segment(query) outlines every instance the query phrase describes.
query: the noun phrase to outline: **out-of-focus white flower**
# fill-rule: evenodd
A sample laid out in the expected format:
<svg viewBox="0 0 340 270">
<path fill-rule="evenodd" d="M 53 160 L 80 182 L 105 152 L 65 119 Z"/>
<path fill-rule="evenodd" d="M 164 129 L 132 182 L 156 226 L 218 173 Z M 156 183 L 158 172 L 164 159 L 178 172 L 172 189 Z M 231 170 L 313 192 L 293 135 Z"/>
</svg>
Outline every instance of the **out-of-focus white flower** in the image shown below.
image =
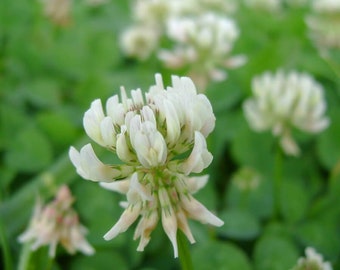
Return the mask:
<svg viewBox="0 0 340 270">
<path fill-rule="evenodd" d="M 87 255 L 91 255 L 94 254 L 94 250 L 90 244 L 86 240 L 84 236 L 86 233 L 86 228 L 79 223 L 78 214 L 71 207 L 74 201 L 74 200 L 67 186 L 62 186 L 57 193 L 55 200 L 45 206 L 44 207 L 39 199 L 37 203 L 28 229 L 23 234 L 19 236 L 19 242 L 32 242 L 31 249 L 35 250 L 41 246 L 49 245 L 49 257 L 55 257 L 57 244 L 60 243 L 70 254 L 74 254 L 78 250 Z"/>
<path fill-rule="evenodd" d="M 122 34 L 120 38 L 120 43 L 121 47 L 125 54 L 131 57 L 134 57 L 140 60 L 145 60 L 150 57 L 150 56 L 157 46 L 158 46 L 159 34 L 157 30 L 148 26 L 141 25 L 137 25 L 129 28 L 125 30 Z"/>
<path fill-rule="evenodd" d="M 307 247 L 305 250 L 306 257 L 299 258 L 296 266 L 295 266 L 290 270 L 306 270 L 310 269 L 321 270 L 331 270 L 333 269 L 330 263 L 328 262 L 324 262 L 323 259 L 322 255 L 318 254 L 315 249 L 311 247 Z"/>
<path fill-rule="evenodd" d="M 70 0 L 43 0 L 44 8 L 44 14 L 54 23 L 61 26 L 65 26 L 69 24 L 71 19 L 71 9 L 72 1 Z"/>
<path fill-rule="evenodd" d="M 245 0 L 245 4 L 250 7 L 262 10 L 272 11 L 276 11 L 280 9 L 282 4 L 282 0 Z"/>
<path fill-rule="evenodd" d="M 334 48 L 339 49 L 340 47 L 340 1 L 334 0 L 314 0 L 312 7 L 313 12 L 309 14 L 306 18 L 306 22 L 310 30 L 310 35 L 316 44 L 318 48 L 322 50 L 330 48 Z"/>
<path fill-rule="evenodd" d="M 232 182 L 239 190 L 244 191 L 249 191 L 257 189 L 261 181 L 261 177 L 254 169 L 247 167 L 243 167 L 234 174 L 232 178 Z"/>
<path fill-rule="evenodd" d="M 190 77 L 198 84 L 201 91 L 209 80 L 220 81 L 226 79 L 226 73 L 223 68 L 234 68 L 244 64 L 246 60 L 244 56 L 239 56 L 231 57 L 229 54 L 239 33 L 234 21 L 225 17 L 226 14 L 233 13 L 237 7 L 237 1 L 233 0 L 174 0 L 170 1 L 162 0 L 135 0 L 133 7 L 133 14 L 134 22 L 133 26 L 124 31 L 121 36 L 121 46 L 124 53 L 130 56 L 135 57 L 141 60 L 146 60 L 155 51 L 160 59 L 169 67 L 174 69 L 181 68 L 186 68 Z M 169 39 L 175 43 L 173 49 L 164 49 L 158 48 L 161 39 Z M 188 38 L 183 40 L 184 35 Z M 187 28 L 191 25 L 191 29 Z"/>
<path fill-rule="evenodd" d="M 193 17 L 171 18 L 167 24 L 167 36 L 176 43 L 173 50 L 161 50 L 158 56 L 168 67 L 172 68 L 187 67 L 191 78 L 199 78 L 203 81 L 199 88 L 204 88 L 207 81 L 210 79 L 218 81 L 225 79 L 226 73 L 222 68 L 227 68 L 237 67 L 244 64 L 244 58 L 237 57 L 237 60 L 230 57 L 230 53 L 239 34 L 239 31 L 234 21 L 226 17 L 213 13 L 206 13 L 201 16 Z"/>
<path fill-rule="evenodd" d="M 194 240 L 186 218 L 190 218 L 219 227 L 224 223 L 191 196 L 206 184 L 208 176 L 190 177 L 190 173 L 200 173 L 212 162 L 212 154 L 207 150 L 206 137 L 213 131 L 215 124 L 215 119 L 210 102 L 203 94 L 197 94 L 195 86 L 189 78 L 172 76 L 172 85 L 165 88 L 161 76 L 156 74 L 156 84 L 150 87 L 149 91 L 143 95 L 140 89 L 131 91 L 130 98 L 122 87 L 120 98 L 116 95 L 107 100 L 105 114 L 100 101 L 96 99 L 84 116 L 84 126 L 87 134 L 97 143 L 115 153 L 126 164 L 120 165 L 105 165 L 95 156 L 91 145 L 85 145 L 79 152 L 72 146 L 69 153 L 71 160 L 77 171 L 83 178 L 95 181 L 100 181 L 103 187 L 126 195 L 127 201 L 122 203 L 125 209 L 119 220 L 107 233 L 103 238 L 110 240 L 126 230 L 141 216 L 133 239 L 141 238 L 137 250 L 142 252 L 150 239 L 150 235 L 160 219 L 165 232 L 173 245 L 175 258 L 178 256 L 176 237 L 177 229 L 182 230 L 192 244 Z"/>
<path fill-rule="evenodd" d="M 340 10 L 340 2 L 336 0 L 314 0 L 312 3 L 312 7 L 314 11 L 322 13 L 328 13 L 339 12 Z"/>
<path fill-rule="evenodd" d="M 287 154 L 294 155 L 299 155 L 299 149 L 291 135 L 291 127 L 295 127 L 305 132 L 316 133 L 320 132 L 329 125 L 329 119 L 324 115 L 326 108 L 326 103 L 323 96 L 323 89 L 310 75 L 293 71 L 286 74 L 279 70 L 276 74 L 266 73 L 253 79 L 252 84 L 253 97 L 245 101 L 244 106 L 245 115 L 251 127 L 257 131 L 272 130 L 274 135 L 280 137 L 280 142 L 283 149 Z"/>
</svg>

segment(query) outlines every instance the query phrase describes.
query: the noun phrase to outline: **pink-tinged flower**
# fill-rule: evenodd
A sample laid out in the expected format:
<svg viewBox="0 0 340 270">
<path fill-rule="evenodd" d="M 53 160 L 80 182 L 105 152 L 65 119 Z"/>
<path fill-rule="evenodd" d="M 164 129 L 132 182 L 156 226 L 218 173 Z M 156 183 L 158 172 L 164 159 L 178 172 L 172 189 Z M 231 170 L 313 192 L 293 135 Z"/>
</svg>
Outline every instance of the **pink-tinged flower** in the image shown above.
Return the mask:
<svg viewBox="0 0 340 270">
<path fill-rule="evenodd" d="M 37 201 L 32 219 L 28 228 L 24 233 L 19 236 L 19 242 L 31 242 L 31 249 L 35 250 L 42 246 L 49 245 L 49 257 L 55 257 L 57 245 L 59 243 L 71 254 L 73 254 L 78 250 L 87 255 L 92 255 L 94 251 L 93 247 L 87 242 L 84 236 L 86 233 L 86 228 L 79 223 L 78 215 L 72 207 L 74 200 L 67 186 L 62 186 L 57 193 L 55 200 L 44 206 L 42 204 L 40 200 Z"/>
<path fill-rule="evenodd" d="M 150 240 L 152 232 L 160 220 L 166 234 L 173 245 L 175 257 L 179 256 L 176 237 L 178 228 L 182 231 L 191 243 L 195 241 L 188 224 L 188 217 L 214 226 L 224 225 L 222 221 L 191 196 L 207 183 L 208 176 L 189 177 L 190 173 L 201 173 L 211 162 L 213 157 L 207 149 L 206 138 L 213 130 L 215 123 L 215 119 L 210 102 L 203 94 L 198 94 L 192 81 L 186 77 L 172 77 L 172 86 L 164 87 L 161 76 L 156 74 L 156 83 L 143 95 L 140 89 L 131 91 L 131 99 L 126 93 L 125 89 L 121 88 L 121 98 L 116 95 L 107 100 L 105 113 L 99 100 L 94 101 L 84 117 L 84 126 L 87 134 L 96 142 L 114 153 L 123 161 L 123 165 L 105 165 L 96 157 L 90 144 L 84 146 L 79 152 L 72 146 L 69 153 L 71 161 L 76 168 L 79 175 L 86 179 L 99 182 L 102 187 L 126 195 L 126 201 L 121 204 L 125 209 L 117 223 L 105 234 L 104 239 L 109 240 L 126 231 L 133 223 L 139 219 L 133 239 L 140 239 L 137 250 L 142 252 Z"/>
</svg>

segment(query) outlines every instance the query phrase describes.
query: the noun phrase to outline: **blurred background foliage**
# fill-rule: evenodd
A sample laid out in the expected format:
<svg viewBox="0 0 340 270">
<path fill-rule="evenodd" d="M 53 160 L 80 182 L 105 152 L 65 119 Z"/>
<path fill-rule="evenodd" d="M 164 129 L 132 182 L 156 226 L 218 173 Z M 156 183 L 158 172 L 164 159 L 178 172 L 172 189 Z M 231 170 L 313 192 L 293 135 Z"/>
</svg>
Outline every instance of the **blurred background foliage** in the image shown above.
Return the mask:
<svg viewBox="0 0 340 270">
<path fill-rule="evenodd" d="M 248 62 L 240 68 L 228 71 L 228 80 L 221 82 L 211 82 L 205 91 L 212 104 L 217 119 L 215 131 L 208 138 L 209 149 L 214 155 L 213 163 L 205 172 L 210 174 L 209 184 L 196 195 L 198 199 L 225 221 L 225 226 L 215 229 L 194 222 L 190 223 L 197 243 L 191 246 L 194 269 L 263 270 L 289 270 L 303 254 L 305 247 L 312 246 L 334 265 L 334 269 L 340 269 L 340 95 L 340 79 L 330 65 L 322 59 L 310 39 L 304 19 L 309 9 L 305 7 L 285 7 L 279 12 L 253 10 L 241 6 L 233 16 L 241 31 L 233 52 L 247 55 Z M 120 32 L 131 23 L 130 1 L 115 0 L 96 6 L 87 5 L 85 1 L 73 1 L 71 21 L 63 28 L 45 18 L 40 1 L 5 1 L 1 3 L 0 28 L 0 204 L 2 261 L 6 269 L 14 269 L 27 250 L 17 242 L 17 236 L 26 228 L 37 194 L 49 201 L 61 183 L 68 183 L 76 199 L 76 207 L 82 222 L 89 230 L 88 240 L 96 248 L 96 255 L 89 257 L 78 254 L 70 257 L 61 247 L 52 269 L 179 269 L 178 260 L 173 259 L 171 245 L 160 227 L 152 235 L 152 241 L 143 253 L 136 252 L 137 242 L 133 241 L 133 229 L 111 241 L 104 241 L 102 236 L 118 219 L 122 211 L 118 204 L 122 197 L 105 190 L 94 184 L 83 180 L 76 174 L 67 157 L 68 147 L 88 141 L 82 126 L 82 115 L 94 98 L 104 99 L 118 92 L 122 84 L 128 89 L 140 88 L 145 91 L 152 83 L 156 72 L 162 73 L 166 83 L 174 72 L 166 69 L 153 57 L 143 63 L 125 57 L 121 52 L 118 41 Z M 267 70 L 275 71 L 280 68 L 287 70 L 294 69 L 311 73 L 324 87 L 328 106 L 327 113 L 331 120 L 329 128 L 317 136 L 296 133 L 302 152 L 300 157 L 288 157 L 277 151 L 277 142 L 270 133 L 256 133 L 249 128 L 242 111 L 242 103 L 251 93 L 251 78 Z M 46 269 L 46 250 L 42 248 L 30 255 L 31 269 Z M 280 177 L 281 184 L 275 200 L 273 190 L 275 177 Z M 108 154 L 97 149 L 100 156 L 111 160 Z"/>
</svg>

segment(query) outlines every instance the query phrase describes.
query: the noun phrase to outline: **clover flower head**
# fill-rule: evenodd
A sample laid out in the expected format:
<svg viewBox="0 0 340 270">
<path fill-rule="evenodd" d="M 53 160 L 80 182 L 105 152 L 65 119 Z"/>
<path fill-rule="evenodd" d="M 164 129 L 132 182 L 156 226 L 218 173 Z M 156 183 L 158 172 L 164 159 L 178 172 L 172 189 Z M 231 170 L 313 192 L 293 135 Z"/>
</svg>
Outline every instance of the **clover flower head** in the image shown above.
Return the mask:
<svg viewBox="0 0 340 270">
<path fill-rule="evenodd" d="M 299 258 L 297 264 L 292 270 L 305 270 L 309 269 L 322 270 L 332 270 L 332 265 L 328 262 L 324 262 L 323 259 L 322 255 L 318 254 L 315 249 L 311 247 L 307 247 L 305 251 L 306 257 Z"/>
<path fill-rule="evenodd" d="M 71 147 L 69 152 L 70 158 L 80 176 L 86 179 L 100 182 L 101 186 L 110 190 L 125 194 L 127 200 L 121 204 L 125 209 L 117 223 L 105 234 L 104 239 L 109 240 L 124 232 L 139 218 L 139 222 L 135 231 L 134 239 L 140 239 L 137 250 L 142 252 L 150 240 L 152 232 L 160 219 L 164 230 L 173 245 L 175 258 L 178 254 L 176 238 L 177 229 L 182 230 L 192 244 L 195 241 L 188 225 L 187 217 L 216 226 L 220 226 L 224 223 L 209 211 L 193 197 L 194 193 L 206 184 L 208 176 L 190 176 L 191 173 L 199 173 L 211 163 L 212 155 L 207 149 L 206 138 L 213 130 L 215 123 L 215 117 L 210 103 L 204 94 L 197 94 L 195 86 L 190 78 L 173 76 L 172 85 L 165 88 L 161 76 L 157 74 L 155 83 L 144 95 L 140 89 L 132 90 L 129 97 L 122 86 L 120 96 L 114 95 L 107 100 L 105 113 L 100 99 L 93 101 L 90 108 L 84 115 L 84 123 L 85 131 L 92 140 L 116 154 L 124 164 L 118 165 L 108 165 L 103 163 L 96 157 L 91 144 L 87 144 L 78 152 L 75 148 Z"/>
<path fill-rule="evenodd" d="M 283 149 L 287 154 L 294 155 L 299 155 L 299 149 L 291 135 L 291 127 L 295 127 L 303 131 L 311 133 L 318 133 L 325 129 L 329 124 L 329 119 L 324 115 L 326 108 L 326 103 L 323 96 L 323 88 L 309 75 L 305 73 L 299 73 L 292 71 L 286 74 L 279 70 L 276 74 L 266 73 L 253 79 L 252 84 L 253 97 L 245 101 L 244 108 L 245 115 L 251 127 L 256 131 L 272 130 L 274 135 L 280 137 L 280 142 Z"/>
<path fill-rule="evenodd" d="M 78 215 L 72 207 L 74 200 L 68 187 L 63 185 L 59 190 L 54 201 L 44 206 L 42 204 L 40 200 L 37 201 L 32 219 L 31 220 L 29 227 L 24 233 L 19 236 L 19 242 L 32 242 L 31 249 L 34 250 L 38 249 L 40 246 L 49 245 L 49 257 L 55 257 L 57 244 L 60 243 L 70 254 L 74 254 L 78 250 L 87 255 L 92 255 L 94 250 L 84 237 L 86 230 L 79 222 Z"/>
<path fill-rule="evenodd" d="M 159 57 L 168 67 L 173 68 L 188 67 L 190 76 L 198 81 L 201 80 L 200 86 L 204 89 L 208 79 L 219 81 L 226 79 L 226 73 L 222 68 L 228 68 L 237 67 L 245 63 L 245 59 L 243 56 L 229 57 L 235 42 L 239 35 L 239 31 L 234 21 L 224 16 L 221 16 L 215 13 L 209 12 L 199 16 L 175 17 L 168 20 L 167 25 L 167 36 L 176 43 L 173 50 L 161 50 L 158 55 Z"/>
</svg>

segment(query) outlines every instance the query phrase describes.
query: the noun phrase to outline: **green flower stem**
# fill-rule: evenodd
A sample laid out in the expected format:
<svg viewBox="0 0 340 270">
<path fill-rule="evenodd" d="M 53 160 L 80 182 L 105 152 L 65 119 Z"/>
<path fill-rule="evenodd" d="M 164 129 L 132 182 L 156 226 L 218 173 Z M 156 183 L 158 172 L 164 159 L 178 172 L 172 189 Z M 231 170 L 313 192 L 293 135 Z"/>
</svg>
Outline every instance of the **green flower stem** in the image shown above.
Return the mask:
<svg viewBox="0 0 340 270">
<path fill-rule="evenodd" d="M 280 198 L 282 181 L 282 166 L 283 160 L 282 151 L 279 145 L 277 145 L 276 150 L 274 169 L 274 175 L 273 192 L 274 206 L 273 219 L 279 219 L 281 214 L 280 207 L 281 202 Z"/>
<path fill-rule="evenodd" d="M 21 251 L 19 259 L 18 268 L 16 269 L 21 270 L 49 270 L 53 269 L 54 262 L 54 258 L 51 258 L 48 254 L 48 247 L 39 248 L 38 250 L 34 251 L 30 248 L 32 243 L 28 242 L 23 245 Z"/>
<path fill-rule="evenodd" d="M 193 270 L 193 268 L 190 250 L 189 251 L 188 241 L 185 236 L 181 231 L 178 231 L 177 234 L 177 239 L 179 251 L 179 258 L 182 270 Z"/>
<path fill-rule="evenodd" d="M 31 243 L 25 243 L 22 247 L 20 255 L 19 260 L 18 270 L 27 270 L 31 268 L 30 265 L 30 261 L 32 253 L 31 247 Z"/>
<path fill-rule="evenodd" d="M 13 268 L 12 264 L 12 260 L 9 248 L 8 242 L 8 238 L 6 237 L 4 228 L 2 224 L 2 220 L 0 220 L 0 241 L 2 248 L 4 262 L 4 266 L 3 264 L 5 270 L 12 270 Z"/>
</svg>

